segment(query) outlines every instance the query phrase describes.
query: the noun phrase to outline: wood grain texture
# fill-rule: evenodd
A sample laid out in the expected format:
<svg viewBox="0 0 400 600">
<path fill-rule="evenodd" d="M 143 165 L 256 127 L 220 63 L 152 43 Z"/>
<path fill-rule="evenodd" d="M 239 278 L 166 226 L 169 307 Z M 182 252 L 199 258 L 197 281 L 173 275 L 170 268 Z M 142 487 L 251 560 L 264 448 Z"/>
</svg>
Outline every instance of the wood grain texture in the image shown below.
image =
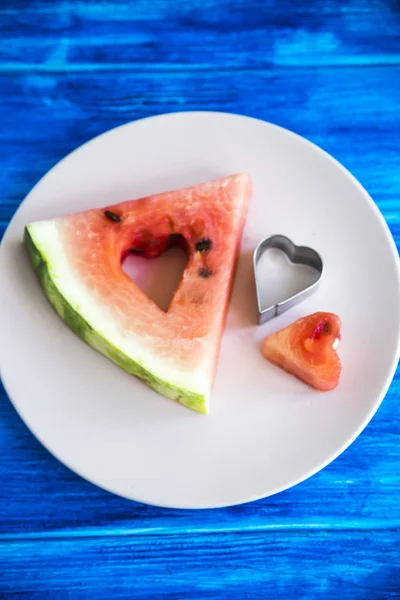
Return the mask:
<svg viewBox="0 0 400 600">
<path fill-rule="evenodd" d="M 2 0 L 0 7 L 0 235 L 27 192 L 50 167 L 80 144 L 108 129 L 134 119 L 178 110 L 218 110 L 240 113 L 271 121 L 293 130 L 323 147 L 353 172 L 372 195 L 383 214 L 400 249 L 400 3 L 396 0 L 137 0 L 98 1 Z M 400 443 L 400 374 L 399 369 L 384 403 L 365 431 L 343 455 L 313 478 L 277 496 L 242 506 L 212 511 L 174 511 L 136 504 L 104 492 L 70 472 L 47 452 L 21 422 L 4 391 L 0 391 L 0 598 L 169 598 L 173 599 L 220 598 L 367 598 L 373 600 L 400 598 Z"/>
<path fill-rule="evenodd" d="M 279 65 L 286 66 L 398 64 L 400 57 L 400 17 L 397 0 L 329 0 L 192 0 L 188 2 L 173 0 L 100 1 L 96 0 L 55 2 L 51 0 L 18 2 L 2 0 L 1 38 L 0 59 L 7 70 L 69 71 L 106 70 L 147 70 L 149 65 L 162 71 L 181 70 L 224 70 L 264 68 Z"/>
<path fill-rule="evenodd" d="M 400 68 L 392 66 L 337 69 L 318 68 L 314 69 L 278 70 L 258 72 L 211 73 L 195 74 L 189 72 L 166 74 L 161 79 L 153 72 L 138 74 L 119 73 L 87 74 L 34 74 L 0 75 L 3 120 L 0 130 L 0 160 L 2 167 L 0 178 L 0 219 L 3 229 L 18 205 L 38 179 L 54 164 L 77 146 L 108 129 L 131 120 L 165 112 L 206 109 L 240 113 L 264 119 L 291 129 L 323 147 L 352 171 L 376 200 L 398 241 L 400 182 L 398 175 L 400 165 L 399 150 L 400 126 L 398 93 L 400 88 Z"/>
<path fill-rule="evenodd" d="M 45 543 L 29 542 L 14 542 L 5 547 L 0 544 L 0 571 L 4 573 L 0 583 L 0 593 L 2 599 L 27 598 L 88 599 L 162 599 L 179 600 L 183 598 L 212 600 L 221 598 L 261 600 L 292 599 L 301 600 L 350 598 L 354 600 L 386 600 L 399 598 L 400 582 L 400 569 L 396 559 L 398 555 L 398 533 L 391 531 L 369 533 L 359 532 L 350 537 L 344 532 L 329 533 L 321 532 L 288 534 L 284 533 L 245 533 L 221 535 L 127 537 L 115 539 L 56 540 Z M 377 561 L 376 551 L 379 546 L 380 554 Z"/>
</svg>

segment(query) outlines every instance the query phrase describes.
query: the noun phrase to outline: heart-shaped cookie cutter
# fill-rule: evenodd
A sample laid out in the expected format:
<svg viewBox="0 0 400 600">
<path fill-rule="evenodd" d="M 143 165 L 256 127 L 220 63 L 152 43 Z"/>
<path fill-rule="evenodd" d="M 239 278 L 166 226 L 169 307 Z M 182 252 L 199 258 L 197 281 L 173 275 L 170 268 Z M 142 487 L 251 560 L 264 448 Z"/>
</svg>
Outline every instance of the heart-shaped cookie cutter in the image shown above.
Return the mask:
<svg viewBox="0 0 400 600">
<path fill-rule="evenodd" d="M 259 324 L 262 324 L 271 319 L 281 314 L 313 293 L 317 287 L 323 275 L 323 262 L 321 257 L 314 249 L 307 247 L 297 246 L 287 237 L 283 235 L 274 235 L 261 241 L 258 245 L 254 252 L 253 259 L 253 263 L 256 288 L 259 319 Z M 319 274 L 318 278 L 313 283 L 286 299 L 280 302 L 267 307 L 263 306 L 259 282 L 257 272 L 258 264 L 261 256 L 270 249 L 278 249 L 284 252 L 293 264 L 300 264 L 309 266 L 316 270 Z"/>
</svg>

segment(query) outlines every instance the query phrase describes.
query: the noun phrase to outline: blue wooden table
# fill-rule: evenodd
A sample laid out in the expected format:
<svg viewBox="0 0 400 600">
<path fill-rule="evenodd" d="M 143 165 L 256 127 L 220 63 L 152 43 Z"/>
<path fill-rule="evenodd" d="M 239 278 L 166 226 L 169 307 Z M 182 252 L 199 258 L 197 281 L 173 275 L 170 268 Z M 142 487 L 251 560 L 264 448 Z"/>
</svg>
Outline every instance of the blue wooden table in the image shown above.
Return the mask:
<svg viewBox="0 0 400 600">
<path fill-rule="evenodd" d="M 84 0 L 0 0 L 0 221 L 1 233 L 30 188 L 59 159 L 89 138 L 124 122 L 163 112 L 205 109 L 236 112 L 275 122 L 316 142 L 349 168 L 369 191 L 383 213 L 399 247 L 400 237 L 400 6 L 398 0 L 164 0 Z M 329 467 L 295 488 L 258 502 L 233 508 L 199 512 L 158 509 L 123 500 L 98 489 L 65 468 L 42 447 L 18 417 L 4 391 L 0 392 L 0 598 L 62 599 L 66 598 L 233 599 L 400 599 L 400 379 L 398 374 L 380 410 L 358 440 Z"/>
</svg>

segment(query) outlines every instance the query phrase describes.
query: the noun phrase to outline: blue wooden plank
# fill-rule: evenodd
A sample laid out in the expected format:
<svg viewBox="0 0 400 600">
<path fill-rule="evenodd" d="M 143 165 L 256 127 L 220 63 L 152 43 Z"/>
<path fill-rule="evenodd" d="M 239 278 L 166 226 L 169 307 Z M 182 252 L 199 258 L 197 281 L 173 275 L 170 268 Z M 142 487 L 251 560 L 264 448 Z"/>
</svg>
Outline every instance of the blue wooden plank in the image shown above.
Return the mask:
<svg viewBox="0 0 400 600">
<path fill-rule="evenodd" d="M 148 68 L 150 64 L 162 71 L 174 69 L 208 70 L 213 67 L 235 69 L 264 68 L 269 65 L 289 66 L 398 64 L 400 60 L 400 14 L 393 1 L 365 1 L 355 0 L 332 2 L 313 0 L 194 0 L 187 2 L 176 0 L 103 1 L 89 0 L 85 2 L 41 0 L 21 3 L 3 2 L 0 24 L 0 68 L 33 71 L 73 71 L 111 69 L 127 70 Z"/>
<path fill-rule="evenodd" d="M 152 72 L 137 74 L 106 73 L 100 79 L 96 74 L 32 75 L 0 75 L 2 99 L 2 126 L 0 130 L 0 223 L 4 225 L 33 184 L 60 158 L 88 139 L 112 127 L 133 119 L 171 111 L 206 109 L 241 113 L 271 121 L 294 130 L 322 146 L 350 169 L 378 202 L 394 232 L 399 217 L 400 180 L 397 175 L 400 126 L 398 115 L 398 91 L 400 87 L 400 69 L 392 67 L 372 68 L 314 69 L 311 77 L 308 68 L 294 71 L 276 70 L 261 72 L 204 73 L 201 77 L 192 73 L 167 74 L 160 78 Z"/>
<path fill-rule="evenodd" d="M 233 599 L 272 600 L 283 599 L 310 600 L 318 598 L 352 600 L 385 600 L 400 598 L 400 569 L 397 561 L 399 534 L 394 531 L 379 532 L 359 532 L 349 537 L 346 532 L 315 532 L 311 534 L 264 533 L 218 534 L 191 536 L 100 538 L 80 540 L 56 540 L 46 543 L 16 542 L 5 545 L 0 543 L 0 590 L 1 598 L 10 600 L 16 598 L 81 599 L 94 598 L 98 600 L 142 598 L 180 600 L 229 598 Z"/>
</svg>

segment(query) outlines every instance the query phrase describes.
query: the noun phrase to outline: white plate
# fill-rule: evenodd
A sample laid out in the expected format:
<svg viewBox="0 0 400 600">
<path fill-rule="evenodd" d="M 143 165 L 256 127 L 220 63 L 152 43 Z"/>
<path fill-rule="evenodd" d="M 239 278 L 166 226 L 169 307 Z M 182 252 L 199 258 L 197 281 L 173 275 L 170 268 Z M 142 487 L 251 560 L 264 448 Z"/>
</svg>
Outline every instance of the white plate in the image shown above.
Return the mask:
<svg viewBox="0 0 400 600">
<path fill-rule="evenodd" d="M 219 113 L 180 113 L 142 120 L 114 129 L 76 150 L 48 173 L 29 194 L 9 226 L 1 248 L 1 368 L 7 391 L 26 424 L 48 449 L 65 464 L 90 481 L 117 494 L 143 502 L 172 507 L 214 507 L 237 504 L 276 493 L 312 475 L 339 455 L 359 434 L 376 411 L 393 377 L 399 353 L 400 289 L 397 252 L 387 227 L 369 195 L 340 164 L 309 142 L 288 131 L 254 119 Z M 249 171 L 255 186 L 211 404 L 211 417 L 204 417 L 160 396 L 85 345 L 64 324 L 48 304 L 37 283 L 20 241 L 25 223 L 193 184 L 241 171 Z M 339 350 L 344 369 L 338 389 L 320 394 L 262 359 L 258 346 L 265 335 L 315 310 L 335 311 L 343 320 L 342 341 Z M 323 255 L 326 273 L 316 294 L 285 314 L 261 327 L 255 324 L 255 300 L 251 255 L 259 239 L 275 233 L 283 233 L 299 244 L 311 245 Z"/>
</svg>

